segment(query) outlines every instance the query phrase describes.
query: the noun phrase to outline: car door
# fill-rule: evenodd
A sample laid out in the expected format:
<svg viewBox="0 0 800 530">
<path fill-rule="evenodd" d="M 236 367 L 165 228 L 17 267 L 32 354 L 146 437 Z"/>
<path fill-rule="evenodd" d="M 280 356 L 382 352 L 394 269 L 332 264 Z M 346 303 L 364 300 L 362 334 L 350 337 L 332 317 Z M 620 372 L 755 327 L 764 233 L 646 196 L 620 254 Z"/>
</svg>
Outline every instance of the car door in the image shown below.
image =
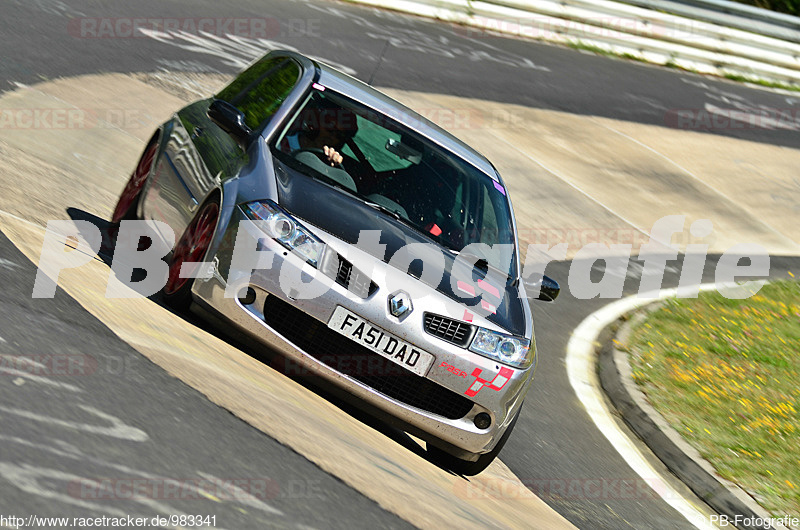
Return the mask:
<svg viewBox="0 0 800 530">
<path fill-rule="evenodd" d="M 173 118 L 169 137 L 159 161 L 147 196 L 144 217 L 166 222 L 179 237 L 211 190 L 237 175 L 248 162 L 247 151 L 209 118 L 207 112 L 214 98 L 228 101 L 244 113 L 246 123 L 251 130 L 258 130 L 266 124 L 294 87 L 299 77 L 300 67 L 294 60 L 284 57 L 271 57 L 267 56 L 243 72 L 214 97 L 191 104 L 180 111 Z"/>
<path fill-rule="evenodd" d="M 247 163 L 247 155 L 235 141 L 208 118 L 207 111 L 212 99 L 207 99 L 189 105 L 175 115 L 167 128 L 169 135 L 154 172 L 145 200 L 142 214 L 144 219 L 152 219 L 168 223 L 177 238 L 181 235 L 206 196 L 223 181 L 238 173 L 238 169 Z"/>
</svg>

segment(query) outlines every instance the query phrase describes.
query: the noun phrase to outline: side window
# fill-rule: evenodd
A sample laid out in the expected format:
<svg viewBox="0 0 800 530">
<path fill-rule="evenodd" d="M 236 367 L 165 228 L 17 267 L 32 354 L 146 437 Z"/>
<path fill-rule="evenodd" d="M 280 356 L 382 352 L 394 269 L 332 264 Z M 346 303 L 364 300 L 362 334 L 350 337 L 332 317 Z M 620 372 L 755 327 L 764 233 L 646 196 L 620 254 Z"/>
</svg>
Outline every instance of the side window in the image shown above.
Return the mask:
<svg viewBox="0 0 800 530">
<path fill-rule="evenodd" d="M 238 76 L 234 81 L 219 93 L 216 97 L 232 104 L 242 111 L 245 116 L 245 122 L 251 129 L 255 129 L 271 118 L 295 86 L 300 74 L 299 65 L 291 59 L 283 57 L 260 60 Z"/>
</svg>

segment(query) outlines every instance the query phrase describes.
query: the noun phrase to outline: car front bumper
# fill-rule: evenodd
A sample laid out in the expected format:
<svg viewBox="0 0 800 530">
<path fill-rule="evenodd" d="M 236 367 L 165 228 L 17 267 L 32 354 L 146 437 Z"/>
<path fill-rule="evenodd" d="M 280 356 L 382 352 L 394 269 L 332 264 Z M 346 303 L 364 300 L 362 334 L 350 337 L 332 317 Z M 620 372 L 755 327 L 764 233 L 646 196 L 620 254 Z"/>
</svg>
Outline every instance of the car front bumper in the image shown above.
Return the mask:
<svg viewBox="0 0 800 530">
<path fill-rule="evenodd" d="M 319 382 L 336 388 L 352 404 L 462 458 L 473 459 L 479 454 L 491 451 L 515 416 L 529 388 L 535 367 L 535 361 L 527 370 L 510 368 L 425 332 L 424 314 L 429 313 L 451 317 L 464 314 L 464 307 L 405 273 L 357 250 L 350 245 L 327 234 L 322 234 L 328 249 L 326 256 L 346 256 L 356 271 L 367 271 L 374 288 L 357 294 L 330 278 L 323 294 L 303 299 L 297 281 L 308 282 L 313 269 L 300 258 L 266 236 L 258 240 L 259 250 L 272 256 L 270 266 L 255 270 L 250 276 L 244 271 L 217 270 L 211 279 L 196 281 L 193 288 L 194 299 L 225 323 L 230 324 L 281 355 L 283 371 L 290 376 L 319 378 Z M 328 324 L 337 307 L 342 307 L 383 330 L 433 355 L 435 359 L 422 377 L 401 368 L 369 358 L 379 356 L 329 328 Z M 413 310 L 401 320 L 391 315 L 387 297 L 401 289 L 411 294 Z M 233 245 L 222 245 L 217 250 L 215 263 L 229 264 L 233 258 Z M 475 417 L 482 413 L 489 414 L 492 423 L 484 430 L 475 426 Z M 234 217 L 226 231 L 237 231 L 244 214 L 235 207 Z M 503 331 L 476 314 L 472 325 Z M 327 351 L 332 343 L 339 344 L 338 353 Z M 222 241 L 237 241 L 232 233 Z M 249 300 L 239 296 L 251 289 Z M 354 354 L 350 358 L 348 344 L 352 345 Z M 320 270 L 327 270 L 327 265 L 321 261 Z M 386 387 L 386 377 L 395 378 Z"/>
</svg>

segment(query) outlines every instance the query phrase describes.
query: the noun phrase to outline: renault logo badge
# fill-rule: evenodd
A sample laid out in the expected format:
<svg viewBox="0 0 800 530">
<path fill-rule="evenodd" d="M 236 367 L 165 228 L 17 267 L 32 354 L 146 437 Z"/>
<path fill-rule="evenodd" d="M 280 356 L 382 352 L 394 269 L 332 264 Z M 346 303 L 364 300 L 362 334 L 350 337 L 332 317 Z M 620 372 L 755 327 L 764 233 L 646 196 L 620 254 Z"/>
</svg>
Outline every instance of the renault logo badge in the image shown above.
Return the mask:
<svg viewBox="0 0 800 530">
<path fill-rule="evenodd" d="M 398 291 L 389 296 L 389 309 L 392 315 L 398 318 L 402 319 L 413 311 L 413 307 L 410 295 L 403 291 Z"/>
</svg>

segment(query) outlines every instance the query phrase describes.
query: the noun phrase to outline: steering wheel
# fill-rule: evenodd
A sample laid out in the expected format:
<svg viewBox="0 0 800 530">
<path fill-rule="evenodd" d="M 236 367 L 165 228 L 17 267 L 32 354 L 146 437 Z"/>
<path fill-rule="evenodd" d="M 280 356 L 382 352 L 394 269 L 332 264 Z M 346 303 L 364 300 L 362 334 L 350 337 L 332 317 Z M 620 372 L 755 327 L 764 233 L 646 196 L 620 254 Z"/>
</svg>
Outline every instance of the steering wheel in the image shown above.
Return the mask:
<svg viewBox="0 0 800 530">
<path fill-rule="evenodd" d="M 315 155 L 328 165 L 344 170 L 344 168 L 342 164 L 338 162 L 332 162 L 325 153 L 323 148 L 301 148 L 295 150 L 291 152 L 291 156 L 296 158 L 298 154 L 303 152 L 307 152 L 311 153 Z"/>
</svg>

